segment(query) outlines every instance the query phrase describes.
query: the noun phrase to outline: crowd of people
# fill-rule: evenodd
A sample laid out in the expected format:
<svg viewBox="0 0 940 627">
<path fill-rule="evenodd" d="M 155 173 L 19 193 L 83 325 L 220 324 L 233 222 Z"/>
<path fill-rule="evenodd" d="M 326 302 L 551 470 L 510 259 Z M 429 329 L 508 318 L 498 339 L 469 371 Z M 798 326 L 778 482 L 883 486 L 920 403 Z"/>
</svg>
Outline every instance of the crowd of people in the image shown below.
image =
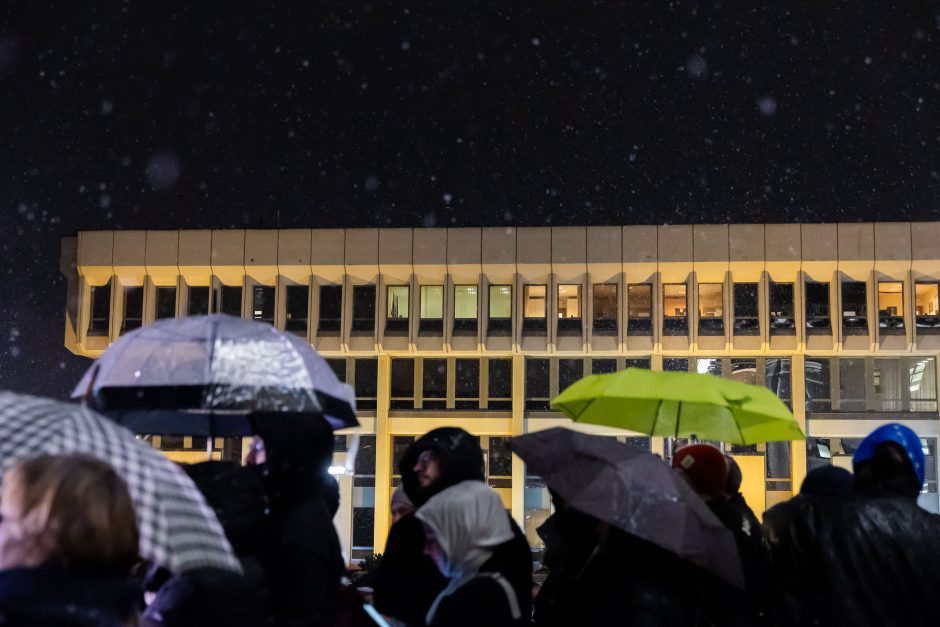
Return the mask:
<svg viewBox="0 0 940 627">
<path fill-rule="evenodd" d="M 337 484 L 327 471 L 332 453 L 332 432 L 325 422 L 286 416 L 260 428 L 247 466 L 212 461 L 185 468 L 217 515 L 242 566 L 242 574 L 206 568 L 176 573 L 138 559 L 134 506 L 121 479 L 108 464 L 80 455 L 41 456 L 16 463 L 3 477 L 0 510 L 0 626 L 236 625 L 285 627 L 381 624 L 419 626 L 551 627 L 606 624 L 652 626 L 769 625 L 934 625 L 937 620 L 932 596 L 940 589 L 940 519 L 916 505 L 925 477 L 925 461 L 919 438 L 903 425 L 884 425 L 866 438 L 854 456 L 854 474 L 830 466 L 809 472 L 797 496 L 766 511 L 761 522 L 741 496 L 742 474 L 733 458 L 703 442 L 682 447 L 672 456 L 671 465 L 734 538 L 746 585 L 742 590 L 674 554 L 574 508 L 553 492 L 554 512 L 538 530 L 545 542 L 543 583 L 534 586 L 532 554 L 526 538 L 497 493 L 485 483 L 484 458 L 477 438 L 459 428 L 438 428 L 419 438 L 404 454 L 398 466 L 402 481 L 391 502 L 393 522 L 378 570 L 357 586 L 351 582 L 332 520 L 339 503 Z"/>
</svg>

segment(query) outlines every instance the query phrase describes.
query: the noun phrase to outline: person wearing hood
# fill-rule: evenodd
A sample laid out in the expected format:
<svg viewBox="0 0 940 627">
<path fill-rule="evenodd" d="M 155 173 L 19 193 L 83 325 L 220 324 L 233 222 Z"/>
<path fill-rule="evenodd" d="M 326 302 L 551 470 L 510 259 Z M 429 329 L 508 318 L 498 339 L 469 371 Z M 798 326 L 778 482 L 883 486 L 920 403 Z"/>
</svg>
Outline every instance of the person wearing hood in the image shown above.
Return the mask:
<svg viewBox="0 0 940 627">
<path fill-rule="evenodd" d="M 270 540 L 263 563 L 269 586 L 275 626 L 280 627 L 316 627 L 333 624 L 340 592 L 344 566 L 339 539 L 332 520 L 338 506 L 338 489 L 335 481 L 328 473 L 333 447 L 333 431 L 325 421 L 305 416 L 279 414 L 275 416 L 255 416 L 255 432 L 263 442 L 263 455 L 255 455 L 264 462 L 259 466 L 270 509 Z"/>
<path fill-rule="evenodd" d="M 780 545 L 795 511 L 804 504 L 815 499 L 834 499 L 846 497 L 853 491 L 853 475 L 846 469 L 836 466 L 826 465 L 811 470 L 806 476 L 801 484 L 799 493 L 791 499 L 775 505 L 764 512 L 762 525 L 765 543 L 771 554 L 771 558 Z"/>
<path fill-rule="evenodd" d="M 375 606 L 383 614 L 412 625 L 422 625 L 431 605 L 447 582 L 432 560 L 424 554 L 425 537 L 424 528 L 412 511 L 404 515 L 391 527 L 383 556 L 373 583 Z M 402 477 L 402 489 L 417 511 L 433 496 L 449 487 L 465 481 L 484 482 L 484 461 L 478 438 L 460 428 L 444 427 L 428 432 L 407 449 L 399 464 L 399 472 Z M 507 577 L 519 596 L 529 598 L 531 589 L 531 552 L 523 533 L 504 510 L 513 534 L 513 541 L 499 548 L 500 553 L 508 553 L 505 561 L 508 565 Z"/>
<path fill-rule="evenodd" d="M 508 578 L 505 552 L 500 552 L 498 547 L 511 545 L 515 535 L 499 495 L 483 483 L 471 480 L 449 487 L 429 499 L 415 515 L 422 525 L 426 539 L 425 551 L 448 582 L 432 602 L 424 621 L 430 627 L 465 627 L 485 625 L 489 627 L 515 627 L 529 624 L 528 604 L 525 597 L 520 597 Z"/>
<path fill-rule="evenodd" d="M 787 625 L 813 625 L 909 626 L 937 624 L 932 602 L 940 586 L 940 519 L 918 506 L 917 499 L 925 478 L 925 459 L 919 438 L 911 429 L 893 422 L 878 428 L 863 440 L 853 458 L 855 481 L 853 495 L 841 499 L 813 500 L 793 512 L 776 567 L 786 594 Z"/>
</svg>

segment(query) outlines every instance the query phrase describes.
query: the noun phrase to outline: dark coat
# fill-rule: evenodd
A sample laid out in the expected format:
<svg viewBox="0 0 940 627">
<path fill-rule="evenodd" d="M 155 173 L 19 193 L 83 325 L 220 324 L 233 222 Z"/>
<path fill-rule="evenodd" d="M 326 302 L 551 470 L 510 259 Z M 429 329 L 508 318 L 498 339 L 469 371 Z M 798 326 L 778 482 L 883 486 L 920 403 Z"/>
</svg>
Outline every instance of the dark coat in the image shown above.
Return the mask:
<svg viewBox="0 0 940 627">
<path fill-rule="evenodd" d="M 266 455 L 263 478 L 271 509 L 270 542 L 262 562 L 268 579 L 276 626 L 281 627 L 315 627 L 332 625 L 340 592 L 340 582 L 344 569 L 340 543 L 332 521 L 336 506 L 336 482 L 327 473 L 333 446 L 332 431 L 325 422 L 307 417 L 282 414 L 266 420 L 258 419 L 254 430 L 264 439 Z"/>
<path fill-rule="evenodd" d="M 739 492 L 731 497 L 716 499 L 709 502 L 709 507 L 716 516 L 734 536 L 741 562 L 747 587 L 747 597 L 749 608 L 743 608 L 753 619 L 755 623 L 766 623 L 771 620 L 768 615 L 771 595 L 771 580 L 769 556 L 764 543 L 761 523 Z"/>
<path fill-rule="evenodd" d="M 493 556 L 481 566 L 478 575 L 441 601 L 430 627 L 520 627 L 530 624 L 531 602 L 531 574 L 529 580 L 528 589 L 520 590 L 516 568 L 518 560 L 513 558 L 517 548 L 515 538 L 496 549 Z M 512 587 L 512 595 L 494 578 L 489 574 L 497 574 Z M 513 603 L 518 614 L 516 619 L 513 614 Z"/>
<path fill-rule="evenodd" d="M 0 571 L 0 626 L 8 627 L 119 627 L 136 615 L 142 605 L 142 591 L 128 579 L 91 573 L 71 572 L 52 564 L 33 568 L 14 568 Z"/>
<path fill-rule="evenodd" d="M 582 610 L 575 594 L 578 581 L 597 547 L 595 532 L 598 521 L 571 508 L 555 511 L 537 531 L 545 543 L 544 564 L 550 571 L 533 603 L 533 618 L 536 627 L 566 627 L 577 623 Z"/>
<path fill-rule="evenodd" d="M 912 626 L 936 625 L 937 618 L 932 603 L 940 588 L 940 518 L 918 507 L 914 498 L 900 496 L 857 496 L 807 502 L 793 513 L 783 546 L 778 548 L 775 569 L 786 595 L 781 604 L 786 612 L 786 625 Z"/>
<path fill-rule="evenodd" d="M 412 625 L 423 625 L 428 609 L 447 583 L 430 558 L 424 554 L 425 538 L 422 525 L 412 513 L 401 519 L 391 528 L 384 553 L 374 581 L 374 597 L 376 608 L 382 613 Z M 478 438 L 459 428 L 438 428 L 419 438 L 405 453 L 399 465 L 403 489 L 417 509 L 437 492 L 466 480 L 484 481 L 484 464 Z M 515 522 L 511 521 L 514 538 L 497 550 L 500 564 L 507 579 L 520 597 L 527 616 L 531 610 L 532 561 L 530 549 L 524 535 Z M 413 469 L 420 454 L 428 450 L 435 450 L 440 460 L 441 478 L 427 489 L 420 488 Z"/>
</svg>

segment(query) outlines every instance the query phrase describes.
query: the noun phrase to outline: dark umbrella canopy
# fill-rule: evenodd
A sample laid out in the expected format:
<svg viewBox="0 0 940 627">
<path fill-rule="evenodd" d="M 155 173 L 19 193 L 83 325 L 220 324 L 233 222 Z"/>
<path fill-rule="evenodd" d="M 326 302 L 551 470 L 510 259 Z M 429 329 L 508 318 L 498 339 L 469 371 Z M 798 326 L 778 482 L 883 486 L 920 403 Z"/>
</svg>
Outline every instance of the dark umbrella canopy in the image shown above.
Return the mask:
<svg viewBox="0 0 940 627">
<path fill-rule="evenodd" d="M 509 447 L 525 461 L 528 471 L 539 476 L 572 507 L 624 531 L 646 540 L 712 572 L 739 588 L 744 588 L 742 570 L 733 536 L 683 480 L 658 457 L 629 447 L 611 438 L 585 434 L 562 428 L 554 428 L 516 437 L 509 441 Z"/>
<path fill-rule="evenodd" d="M 197 435 L 243 436 L 253 432 L 250 415 L 282 413 L 323 415 L 333 428 L 357 427 L 354 390 L 338 380 L 330 367 L 305 340 L 278 330 L 268 324 L 218 314 L 159 321 L 123 336 L 94 362 L 73 392 L 73 398 L 86 398 L 91 406 L 138 433 L 183 433 Z"/>
</svg>

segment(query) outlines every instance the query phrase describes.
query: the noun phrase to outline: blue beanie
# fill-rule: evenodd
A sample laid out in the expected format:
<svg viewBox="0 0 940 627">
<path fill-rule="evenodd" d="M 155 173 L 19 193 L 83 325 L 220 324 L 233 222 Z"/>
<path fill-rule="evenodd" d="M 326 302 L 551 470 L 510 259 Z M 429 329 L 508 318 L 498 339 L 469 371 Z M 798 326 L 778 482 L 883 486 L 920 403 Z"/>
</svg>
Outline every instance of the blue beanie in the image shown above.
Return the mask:
<svg viewBox="0 0 940 627">
<path fill-rule="evenodd" d="M 895 442 L 906 452 L 921 486 L 925 480 L 925 458 L 920 439 L 914 431 L 903 425 L 896 423 L 891 423 L 882 426 L 871 432 L 860 444 L 853 457 L 853 466 L 857 468 L 858 464 L 872 459 L 878 446 L 887 442 Z"/>
</svg>

